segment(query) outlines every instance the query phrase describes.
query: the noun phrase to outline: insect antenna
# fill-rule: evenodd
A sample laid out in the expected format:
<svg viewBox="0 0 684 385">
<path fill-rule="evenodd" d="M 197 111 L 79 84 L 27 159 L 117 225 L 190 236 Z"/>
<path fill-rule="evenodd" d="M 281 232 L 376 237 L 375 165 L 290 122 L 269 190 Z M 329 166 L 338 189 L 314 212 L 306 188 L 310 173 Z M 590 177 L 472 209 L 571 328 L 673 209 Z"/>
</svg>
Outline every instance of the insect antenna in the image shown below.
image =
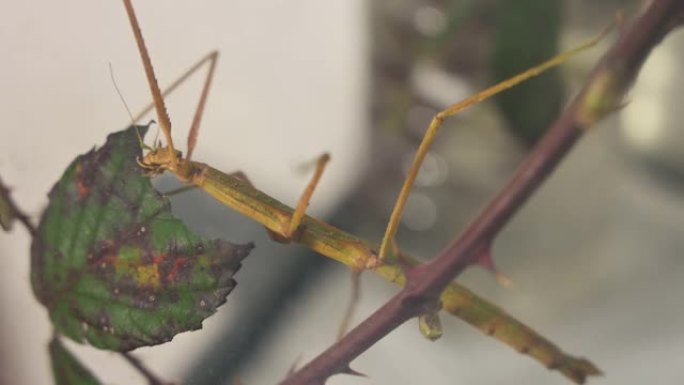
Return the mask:
<svg viewBox="0 0 684 385">
<path fill-rule="evenodd" d="M 108 63 L 109 67 L 110 77 L 113 85 L 130 119 L 130 123 L 132 127 L 135 127 L 135 131 L 140 145 L 141 149 L 146 150 L 152 150 L 152 148 L 144 143 L 143 139 L 137 127 L 136 123 L 138 119 L 134 118 L 128 105 L 116 81 L 112 64 Z"/>
</svg>

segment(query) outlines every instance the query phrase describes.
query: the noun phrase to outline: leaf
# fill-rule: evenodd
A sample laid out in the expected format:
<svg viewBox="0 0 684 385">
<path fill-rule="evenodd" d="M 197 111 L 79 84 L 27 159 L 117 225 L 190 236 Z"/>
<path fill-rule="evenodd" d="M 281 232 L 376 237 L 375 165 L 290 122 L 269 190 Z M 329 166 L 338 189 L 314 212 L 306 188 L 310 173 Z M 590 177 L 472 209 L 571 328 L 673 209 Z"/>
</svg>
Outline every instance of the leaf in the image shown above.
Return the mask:
<svg viewBox="0 0 684 385">
<path fill-rule="evenodd" d="M 559 0 L 520 0 L 518 1 L 502 1 L 498 10 L 496 43 L 492 63 L 494 81 L 502 80 L 527 69 L 548 59 L 557 53 L 563 3 Z M 565 90 L 558 69 L 552 69 L 496 96 L 495 100 L 507 121 L 512 132 L 532 145 L 544 132 L 561 111 Z"/>
<path fill-rule="evenodd" d="M 110 135 L 103 147 L 78 157 L 68 168 L 49 194 L 49 205 L 42 216 L 31 250 L 31 280 L 35 295 L 48 309 L 51 320 L 58 331 L 78 342 L 86 341 L 99 348 L 123 351 L 170 341 L 177 333 L 201 328 L 201 322 L 226 301 L 226 297 L 236 284 L 232 277 L 254 245 L 235 245 L 225 241 L 203 239 L 192 233 L 171 214 L 169 201 L 155 190 L 135 160 L 142 154 L 134 127 Z M 138 126 L 143 135 L 148 127 Z"/>
<path fill-rule="evenodd" d="M 99 385 L 102 383 L 70 353 L 63 345 L 57 337 L 53 338 L 48 347 L 54 379 L 56 385 Z"/>
</svg>

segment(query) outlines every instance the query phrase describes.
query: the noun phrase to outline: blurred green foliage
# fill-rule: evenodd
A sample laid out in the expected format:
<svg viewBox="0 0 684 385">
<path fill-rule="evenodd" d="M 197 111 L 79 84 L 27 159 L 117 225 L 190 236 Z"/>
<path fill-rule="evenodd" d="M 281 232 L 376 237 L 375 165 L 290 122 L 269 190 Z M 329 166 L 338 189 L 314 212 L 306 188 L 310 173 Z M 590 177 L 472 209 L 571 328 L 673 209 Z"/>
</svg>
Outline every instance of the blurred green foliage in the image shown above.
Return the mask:
<svg viewBox="0 0 684 385">
<path fill-rule="evenodd" d="M 562 21 L 562 0 L 505 0 L 500 2 L 497 11 L 495 45 L 491 63 L 492 73 L 495 81 L 503 80 L 527 69 L 555 55 L 558 50 L 558 43 Z M 497 96 L 495 100 L 512 131 L 526 142 L 533 144 L 545 131 L 561 110 L 565 89 L 558 69 L 552 69 L 544 74 L 523 83 Z"/>
</svg>

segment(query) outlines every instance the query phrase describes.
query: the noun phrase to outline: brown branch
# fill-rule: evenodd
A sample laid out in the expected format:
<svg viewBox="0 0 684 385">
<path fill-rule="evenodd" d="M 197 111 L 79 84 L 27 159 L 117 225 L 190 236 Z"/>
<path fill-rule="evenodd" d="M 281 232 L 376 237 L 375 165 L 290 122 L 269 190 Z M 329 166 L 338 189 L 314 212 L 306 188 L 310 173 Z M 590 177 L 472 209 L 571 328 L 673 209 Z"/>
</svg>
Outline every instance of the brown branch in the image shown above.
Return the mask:
<svg viewBox="0 0 684 385">
<path fill-rule="evenodd" d="M 477 263 L 484 247 L 488 247 L 498 233 L 529 197 L 550 174 L 575 143 L 590 126 L 619 107 L 625 93 L 634 80 L 646 57 L 670 30 L 682 22 L 684 0 L 655 0 L 622 34 L 614 45 L 593 70 L 584 88 L 557 120 L 519 168 L 510 181 L 466 230 L 434 259 L 421 265 L 407 268 L 407 284 L 401 291 L 343 338 L 302 368 L 284 380 L 281 384 L 323 384 L 330 376 L 340 373 L 354 373 L 349 366 L 351 361 L 397 327 L 413 317 L 439 308 L 439 296 L 446 286 L 470 264 Z M 600 374 L 593 366 L 581 371 L 563 371 L 562 363 L 551 363 L 550 368 L 557 368 L 576 383 L 583 383 L 587 375 Z"/>
</svg>

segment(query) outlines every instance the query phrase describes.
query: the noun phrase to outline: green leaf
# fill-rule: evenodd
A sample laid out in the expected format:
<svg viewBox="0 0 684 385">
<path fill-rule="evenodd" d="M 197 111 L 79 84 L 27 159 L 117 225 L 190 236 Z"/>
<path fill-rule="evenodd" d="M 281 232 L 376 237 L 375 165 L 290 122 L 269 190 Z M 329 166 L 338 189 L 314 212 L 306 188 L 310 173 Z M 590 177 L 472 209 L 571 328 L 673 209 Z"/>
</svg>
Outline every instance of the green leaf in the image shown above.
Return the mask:
<svg viewBox="0 0 684 385">
<path fill-rule="evenodd" d="M 498 11 L 495 49 L 492 61 L 494 80 L 500 81 L 525 70 L 550 58 L 557 53 L 563 3 L 559 0 L 520 0 L 516 1 L 501 1 Z M 561 111 L 565 90 L 558 69 L 551 69 L 543 74 L 520 84 L 496 96 L 495 100 L 509 124 L 509 128 L 518 136 L 532 145 L 541 136 Z"/>
<path fill-rule="evenodd" d="M 71 164 L 49 194 L 49 205 L 42 217 L 31 250 L 32 259 L 31 280 L 35 295 L 48 309 L 51 320 L 58 331 L 78 342 L 86 341 L 96 347 L 117 351 L 123 351 L 170 341 L 177 333 L 201 328 L 201 322 L 223 303 L 235 284 L 232 277 L 254 245 L 235 245 L 225 241 L 203 239 L 192 233 L 171 214 L 169 201 L 155 190 L 135 160 L 142 154 L 134 127 L 110 135 L 103 147 L 80 156 Z M 139 126 L 143 136 L 148 127 Z"/>
<path fill-rule="evenodd" d="M 53 338 L 48 347 L 55 384 L 58 385 L 99 385 L 102 383 L 86 368 L 64 347 L 58 337 Z"/>
</svg>

